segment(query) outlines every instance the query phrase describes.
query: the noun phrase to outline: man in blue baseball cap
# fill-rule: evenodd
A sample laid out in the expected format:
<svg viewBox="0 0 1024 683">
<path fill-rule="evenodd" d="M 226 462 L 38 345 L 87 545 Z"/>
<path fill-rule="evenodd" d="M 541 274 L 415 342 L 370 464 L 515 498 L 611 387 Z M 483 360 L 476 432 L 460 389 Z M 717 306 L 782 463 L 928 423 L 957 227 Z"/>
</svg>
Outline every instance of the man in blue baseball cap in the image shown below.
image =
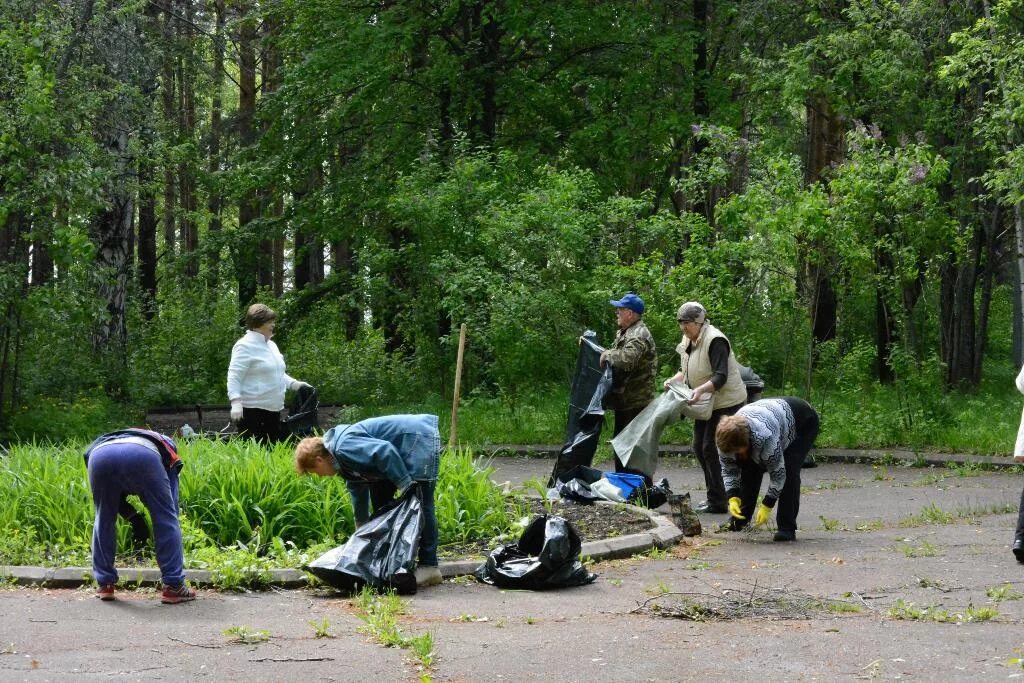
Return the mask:
<svg viewBox="0 0 1024 683">
<path fill-rule="evenodd" d="M 615 412 L 613 436 L 622 431 L 646 406 L 654 398 L 654 380 L 657 369 L 657 357 L 654 339 L 642 319 L 645 308 L 644 300 L 631 291 L 619 299 L 608 302 L 616 308 L 617 332 L 612 346 L 601 354 L 600 361 L 601 365 L 609 364 L 614 372 L 612 388 L 606 399 L 606 405 Z M 616 470 L 622 470 L 621 466 L 616 456 Z"/>
</svg>

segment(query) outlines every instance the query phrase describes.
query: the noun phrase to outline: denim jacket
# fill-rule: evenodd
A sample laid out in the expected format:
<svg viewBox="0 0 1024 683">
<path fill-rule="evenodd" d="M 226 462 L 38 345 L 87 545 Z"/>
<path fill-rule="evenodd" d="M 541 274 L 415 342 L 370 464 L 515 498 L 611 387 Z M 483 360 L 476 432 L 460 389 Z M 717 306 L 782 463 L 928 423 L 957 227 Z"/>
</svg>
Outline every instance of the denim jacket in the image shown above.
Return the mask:
<svg viewBox="0 0 1024 683">
<path fill-rule="evenodd" d="M 339 473 L 347 480 L 356 481 L 390 480 L 400 492 L 416 481 L 435 481 L 439 476 L 440 439 L 437 415 L 417 415 L 394 415 L 367 419 L 351 425 L 339 425 L 327 431 L 323 437 L 324 445 L 334 456 Z"/>
</svg>

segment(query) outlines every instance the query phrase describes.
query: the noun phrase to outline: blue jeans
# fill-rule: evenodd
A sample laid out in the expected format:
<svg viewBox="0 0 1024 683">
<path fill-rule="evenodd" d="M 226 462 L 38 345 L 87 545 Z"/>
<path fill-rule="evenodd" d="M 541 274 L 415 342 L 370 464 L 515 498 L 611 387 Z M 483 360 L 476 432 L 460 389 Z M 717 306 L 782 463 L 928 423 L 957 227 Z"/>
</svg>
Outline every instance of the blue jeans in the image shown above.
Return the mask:
<svg viewBox="0 0 1024 683">
<path fill-rule="evenodd" d="M 164 583 L 173 586 L 181 585 L 185 579 L 182 540 L 178 516 L 178 474 L 165 469 L 158 454 L 145 446 L 129 443 L 114 443 L 94 450 L 90 455 L 88 465 L 88 477 L 93 498 L 95 514 L 92 543 L 93 576 L 100 585 L 117 583 L 118 575 L 114 565 L 116 549 L 116 521 L 123 494 L 137 494 L 151 514 L 157 561 Z"/>
<path fill-rule="evenodd" d="M 420 541 L 418 563 L 422 565 L 438 566 L 437 550 L 439 539 L 439 535 L 435 504 L 436 481 L 420 481 L 415 484 L 420 490 L 423 515 L 423 527 Z M 360 526 L 370 519 L 371 510 L 376 511 L 392 500 L 397 492 L 395 485 L 387 479 L 370 483 L 362 483 L 348 482 L 347 487 L 352 497 L 356 526 Z"/>
</svg>

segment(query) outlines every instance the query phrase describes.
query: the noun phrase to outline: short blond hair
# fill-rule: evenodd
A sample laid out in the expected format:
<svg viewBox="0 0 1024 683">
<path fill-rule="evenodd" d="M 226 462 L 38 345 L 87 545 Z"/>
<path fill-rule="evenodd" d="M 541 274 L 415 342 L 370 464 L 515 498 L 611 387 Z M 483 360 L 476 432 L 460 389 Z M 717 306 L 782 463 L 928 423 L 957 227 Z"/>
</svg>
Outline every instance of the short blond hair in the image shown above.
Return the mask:
<svg viewBox="0 0 1024 683">
<path fill-rule="evenodd" d="M 716 429 L 715 440 L 718 452 L 728 454 L 735 454 L 750 448 L 750 431 L 749 424 L 745 416 L 741 415 L 722 416 Z"/>
<path fill-rule="evenodd" d="M 301 440 L 297 445 L 295 449 L 295 464 L 296 472 L 301 475 L 314 471 L 317 458 L 330 456 L 329 452 L 324 445 L 323 437 L 308 437 Z"/>
</svg>

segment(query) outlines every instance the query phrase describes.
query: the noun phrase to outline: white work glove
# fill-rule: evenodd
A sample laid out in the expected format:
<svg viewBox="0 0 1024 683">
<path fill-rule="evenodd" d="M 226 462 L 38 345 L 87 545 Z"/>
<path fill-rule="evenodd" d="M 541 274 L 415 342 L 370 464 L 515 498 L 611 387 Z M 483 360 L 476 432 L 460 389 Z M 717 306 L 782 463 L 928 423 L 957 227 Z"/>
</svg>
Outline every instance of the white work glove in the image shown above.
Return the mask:
<svg viewBox="0 0 1024 683">
<path fill-rule="evenodd" d="M 306 382 L 298 380 L 294 380 L 290 386 L 290 391 L 297 391 L 303 387 L 308 387 L 312 388 L 312 386 Z"/>
<path fill-rule="evenodd" d="M 243 409 L 242 405 L 240 401 L 231 402 L 230 417 L 231 422 L 237 423 L 241 420 L 243 413 Z"/>
</svg>

